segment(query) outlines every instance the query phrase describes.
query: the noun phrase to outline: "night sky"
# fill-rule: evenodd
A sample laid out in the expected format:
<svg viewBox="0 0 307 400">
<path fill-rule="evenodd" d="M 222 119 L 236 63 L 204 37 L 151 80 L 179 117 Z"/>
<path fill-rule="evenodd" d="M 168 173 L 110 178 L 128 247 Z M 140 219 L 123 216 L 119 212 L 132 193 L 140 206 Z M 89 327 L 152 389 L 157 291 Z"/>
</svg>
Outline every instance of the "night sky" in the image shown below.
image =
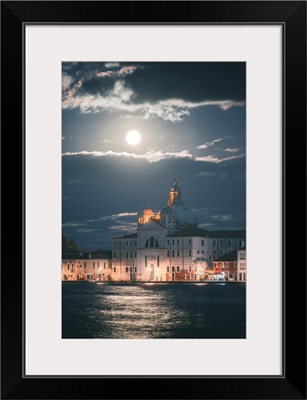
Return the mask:
<svg viewBox="0 0 307 400">
<path fill-rule="evenodd" d="M 97 63 L 65 62 L 62 66 L 62 231 L 66 237 L 74 239 L 80 249 L 85 247 L 90 251 L 98 249 L 111 249 L 111 238 L 132 232 L 136 228 L 137 214 L 146 206 L 156 212 L 166 205 L 173 182 L 177 178 L 185 205 L 191 208 L 197 215 L 200 228 L 211 230 L 241 229 L 246 227 L 246 138 L 245 63 L 239 62 L 223 63 L 181 62 L 133 63 L 101 62 Z M 126 134 L 131 130 L 137 130 L 141 135 L 141 143 L 131 146 L 126 140 Z"/>
</svg>

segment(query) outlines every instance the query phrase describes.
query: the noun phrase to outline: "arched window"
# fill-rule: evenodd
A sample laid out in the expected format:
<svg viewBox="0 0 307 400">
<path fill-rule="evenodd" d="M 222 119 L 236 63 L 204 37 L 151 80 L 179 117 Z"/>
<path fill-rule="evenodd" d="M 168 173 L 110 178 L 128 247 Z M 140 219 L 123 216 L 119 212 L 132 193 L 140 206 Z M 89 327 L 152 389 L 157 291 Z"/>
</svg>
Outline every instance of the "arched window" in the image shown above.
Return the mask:
<svg viewBox="0 0 307 400">
<path fill-rule="evenodd" d="M 147 238 L 145 242 L 145 248 L 158 248 L 159 246 L 159 244 L 156 238 L 152 236 L 148 238 Z"/>
</svg>

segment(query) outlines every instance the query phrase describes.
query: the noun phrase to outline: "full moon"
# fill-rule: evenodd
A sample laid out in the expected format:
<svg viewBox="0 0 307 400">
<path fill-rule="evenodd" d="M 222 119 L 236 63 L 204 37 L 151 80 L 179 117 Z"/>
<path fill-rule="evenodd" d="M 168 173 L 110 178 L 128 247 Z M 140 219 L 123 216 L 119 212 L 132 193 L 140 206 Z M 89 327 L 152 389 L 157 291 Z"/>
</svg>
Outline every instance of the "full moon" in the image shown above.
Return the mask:
<svg viewBox="0 0 307 400">
<path fill-rule="evenodd" d="M 141 140 L 141 136 L 139 132 L 135 130 L 132 130 L 127 133 L 126 138 L 127 143 L 131 145 L 135 145 L 139 144 Z"/>
</svg>

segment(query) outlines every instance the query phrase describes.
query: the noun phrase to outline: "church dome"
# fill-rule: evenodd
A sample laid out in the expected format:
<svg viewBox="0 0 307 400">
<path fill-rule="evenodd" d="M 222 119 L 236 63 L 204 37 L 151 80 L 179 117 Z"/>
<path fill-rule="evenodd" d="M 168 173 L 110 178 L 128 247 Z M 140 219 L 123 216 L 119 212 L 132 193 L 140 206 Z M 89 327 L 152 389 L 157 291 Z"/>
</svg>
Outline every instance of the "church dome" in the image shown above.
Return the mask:
<svg viewBox="0 0 307 400">
<path fill-rule="evenodd" d="M 160 217 L 162 225 L 173 228 L 178 229 L 186 228 L 191 227 L 197 227 L 198 225 L 197 219 L 192 210 L 187 207 L 183 205 L 179 205 L 173 204 L 174 205 L 164 207 L 161 211 Z"/>
</svg>

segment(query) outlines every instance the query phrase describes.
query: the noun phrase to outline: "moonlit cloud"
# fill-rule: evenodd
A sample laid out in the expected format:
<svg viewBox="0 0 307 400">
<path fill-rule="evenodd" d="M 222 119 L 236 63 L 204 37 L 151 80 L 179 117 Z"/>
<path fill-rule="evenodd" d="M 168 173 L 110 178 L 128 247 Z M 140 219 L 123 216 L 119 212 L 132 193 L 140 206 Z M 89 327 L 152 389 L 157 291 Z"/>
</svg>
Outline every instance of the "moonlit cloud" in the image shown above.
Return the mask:
<svg viewBox="0 0 307 400">
<path fill-rule="evenodd" d="M 233 220 L 233 216 L 229 214 L 225 214 L 221 215 L 212 215 L 212 218 L 216 220 L 224 222 L 225 221 L 231 221 Z"/>
<path fill-rule="evenodd" d="M 232 153 L 240 151 L 239 150 L 239 148 L 227 148 L 223 150 L 223 151 Z"/>
<path fill-rule="evenodd" d="M 215 156 L 211 155 L 206 156 L 202 157 L 195 157 L 195 161 L 201 162 L 205 162 L 212 163 L 216 164 L 231 160 L 244 157 L 246 155 L 244 154 L 240 154 L 242 155 L 228 157 L 224 158 L 219 158 Z"/>
<path fill-rule="evenodd" d="M 132 100 L 137 96 L 132 89 L 126 87 L 124 80 L 120 79 L 115 82 L 113 89 L 109 91 L 107 95 L 85 94 L 79 91 L 82 85 L 82 80 L 79 80 L 77 84 L 63 94 L 63 98 L 62 105 L 63 109 L 79 109 L 81 113 L 96 113 L 105 111 L 114 112 L 123 112 L 129 114 L 133 114 L 140 117 L 145 120 L 156 119 L 160 119 L 174 123 L 182 121 L 184 117 L 190 115 L 190 110 L 198 107 L 213 106 L 218 107 L 224 111 L 236 106 L 244 106 L 245 102 L 228 100 L 192 102 L 180 99 L 170 99 L 153 102 L 149 102 L 137 103 Z M 124 76 L 133 73 L 137 67 L 131 66 L 124 66 L 119 71 L 97 72 L 95 77 L 104 77 L 114 75 Z"/>
<path fill-rule="evenodd" d="M 119 218 L 127 217 L 132 216 L 136 216 L 137 214 L 137 212 L 121 212 L 123 213 L 113 214 L 108 216 L 104 216 L 102 217 L 97 219 L 87 220 L 89 222 L 95 222 L 111 220 L 115 220 Z"/>
<path fill-rule="evenodd" d="M 112 62 L 108 63 L 105 63 L 105 67 L 108 68 L 114 68 L 119 67 L 119 63 L 115 62 L 112 63 Z"/>
<path fill-rule="evenodd" d="M 216 174 L 216 172 L 202 171 L 204 172 L 199 172 L 201 173 L 194 175 L 197 177 L 203 176 L 210 177 L 217 175 Z"/>
<path fill-rule="evenodd" d="M 216 139 L 212 141 L 206 143 L 198 146 L 195 148 L 200 149 L 205 149 L 214 145 L 214 144 L 219 142 L 223 140 L 222 138 L 217 138 L 219 139 Z"/>
<path fill-rule="evenodd" d="M 69 152 L 64 153 L 61 155 L 65 157 L 70 156 L 88 156 L 88 155 L 96 157 L 120 157 L 146 160 L 151 163 L 160 161 L 165 159 L 176 158 L 182 159 L 183 158 L 187 158 L 192 159 L 193 155 L 188 152 L 188 150 L 183 150 L 179 152 L 164 152 L 161 150 L 152 150 L 147 152 L 143 154 L 139 154 L 124 152 L 116 152 L 109 150 L 104 152 L 102 151 L 91 151 Z"/>
</svg>

